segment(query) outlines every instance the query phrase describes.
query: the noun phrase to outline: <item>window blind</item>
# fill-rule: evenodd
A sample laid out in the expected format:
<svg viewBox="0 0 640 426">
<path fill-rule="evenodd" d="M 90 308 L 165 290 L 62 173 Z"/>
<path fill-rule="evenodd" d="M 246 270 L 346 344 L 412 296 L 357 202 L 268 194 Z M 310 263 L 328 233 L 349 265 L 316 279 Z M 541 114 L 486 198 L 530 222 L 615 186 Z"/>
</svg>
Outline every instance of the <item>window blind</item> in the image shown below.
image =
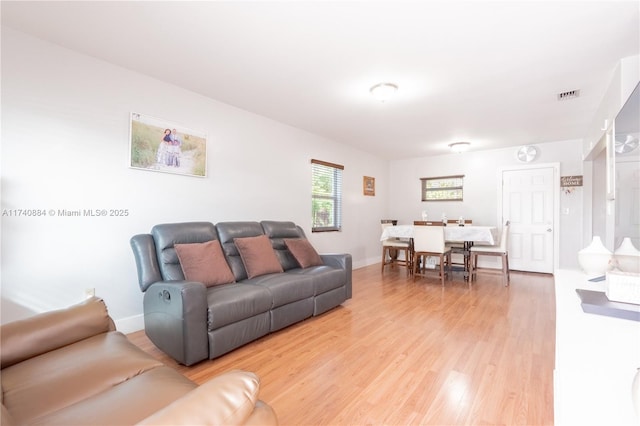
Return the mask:
<svg viewBox="0 0 640 426">
<path fill-rule="evenodd" d="M 340 231 L 342 224 L 342 173 L 344 166 L 319 160 L 312 159 L 312 232 Z"/>
</svg>

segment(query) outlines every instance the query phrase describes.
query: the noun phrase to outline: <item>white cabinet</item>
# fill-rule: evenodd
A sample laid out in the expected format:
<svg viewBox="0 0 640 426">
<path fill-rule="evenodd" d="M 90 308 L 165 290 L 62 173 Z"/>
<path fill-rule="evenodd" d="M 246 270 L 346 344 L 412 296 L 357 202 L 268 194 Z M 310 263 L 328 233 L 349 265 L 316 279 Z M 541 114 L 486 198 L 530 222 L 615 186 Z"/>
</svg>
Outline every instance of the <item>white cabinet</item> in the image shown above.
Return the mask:
<svg viewBox="0 0 640 426">
<path fill-rule="evenodd" d="M 640 419 L 635 413 L 632 398 L 632 383 L 637 370 L 640 366 L 640 322 L 615 318 L 582 312 L 581 301 L 575 290 L 579 288 L 600 291 L 604 291 L 604 281 L 596 283 L 590 282 L 580 270 L 556 270 L 555 275 L 556 309 L 556 353 L 554 377 L 554 413 L 556 425 L 640 425 Z"/>
<path fill-rule="evenodd" d="M 610 84 L 592 121 L 586 133 L 583 143 L 583 158 L 587 160 L 593 160 L 604 147 L 604 136 L 606 128 L 611 126 L 616 116 L 640 80 L 640 56 L 631 56 L 621 60 L 614 70 Z"/>
</svg>

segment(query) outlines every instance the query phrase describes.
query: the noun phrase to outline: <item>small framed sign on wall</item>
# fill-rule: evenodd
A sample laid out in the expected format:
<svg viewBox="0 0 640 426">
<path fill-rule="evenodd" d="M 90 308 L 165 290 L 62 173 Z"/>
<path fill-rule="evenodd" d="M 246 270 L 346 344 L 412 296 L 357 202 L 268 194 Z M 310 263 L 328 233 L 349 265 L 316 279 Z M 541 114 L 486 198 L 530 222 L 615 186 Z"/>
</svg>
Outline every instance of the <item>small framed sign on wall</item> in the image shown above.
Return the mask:
<svg viewBox="0 0 640 426">
<path fill-rule="evenodd" d="M 366 196 L 375 196 L 375 179 L 374 177 L 364 176 L 363 179 L 363 194 Z"/>
</svg>

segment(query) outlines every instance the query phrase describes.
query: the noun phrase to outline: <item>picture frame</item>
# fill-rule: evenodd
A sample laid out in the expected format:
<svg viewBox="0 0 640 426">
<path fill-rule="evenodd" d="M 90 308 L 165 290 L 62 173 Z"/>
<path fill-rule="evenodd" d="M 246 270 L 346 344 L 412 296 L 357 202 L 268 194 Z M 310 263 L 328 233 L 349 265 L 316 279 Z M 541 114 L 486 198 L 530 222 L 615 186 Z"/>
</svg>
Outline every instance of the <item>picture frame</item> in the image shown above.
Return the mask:
<svg viewBox="0 0 640 426">
<path fill-rule="evenodd" d="M 366 196 L 375 196 L 375 179 L 374 177 L 364 176 L 363 179 L 363 194 Z"/>
<path fill-rule="evenodd" d="M 207 136 L 205 132 L 192 129 L 173 121 L 162 119 L 139 113 L 131 112 L 130 122 L 129 167 L 136 169 L 197 177 L 207 177 Z"/>
</svg>

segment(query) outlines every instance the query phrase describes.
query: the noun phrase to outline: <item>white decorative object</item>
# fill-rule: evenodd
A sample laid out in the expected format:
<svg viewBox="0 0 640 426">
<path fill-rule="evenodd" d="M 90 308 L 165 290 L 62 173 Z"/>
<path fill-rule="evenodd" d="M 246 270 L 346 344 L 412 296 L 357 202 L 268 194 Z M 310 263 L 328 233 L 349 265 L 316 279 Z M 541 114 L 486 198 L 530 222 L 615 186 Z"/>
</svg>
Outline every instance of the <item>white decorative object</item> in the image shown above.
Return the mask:
<svg viewBox="0 0 640 426">
<path fill-rule="evenodd" d="M 527 163 L 535 160 L 538 154 L 538 149 L 534 146 L 526 145 L 528 146 L 523 146 L 518 149 L 516 153 L 517 158 L 519 161 Z"/>
<path fill-rule="evenodd" d="M 638 138 L 630 134 L 626 136 L 625 140 L 621 140 L 615 139 L 615 149 L 616 153 L 621 154 L 625 154 L 630 152 L 638 148 L 640 142 Z"/>
<path fill-rule="evenodd" d="M 606 272 L 606 295 L 609 300 L 612 301 L 628 303 L 640 305 L 640 274 L 615 271 Z"/>
<path fill-rule="evenodd" d="M 599 236 L 594 236 L 591 244 L 584 248 L 578 252 L 578 262 L 585 273 L 591 278 L 604 275 L 611 267 L 612 254 L 603 244 Z"/>
<path fill-rule="evenodd" d="M 628 237 L 625 237 L 619 247 L 616 249 L 614 257 L 617 263 L 618 269 L 624 272 L 640 273 L 640 251 L 636 248 Z"/>
<path fill-rule="evenodd" d="M 423 221 L 427 221 L 428 216 L 426 210 L 423 210 L 421 214 L 422 218 Z"/>
</svg>

